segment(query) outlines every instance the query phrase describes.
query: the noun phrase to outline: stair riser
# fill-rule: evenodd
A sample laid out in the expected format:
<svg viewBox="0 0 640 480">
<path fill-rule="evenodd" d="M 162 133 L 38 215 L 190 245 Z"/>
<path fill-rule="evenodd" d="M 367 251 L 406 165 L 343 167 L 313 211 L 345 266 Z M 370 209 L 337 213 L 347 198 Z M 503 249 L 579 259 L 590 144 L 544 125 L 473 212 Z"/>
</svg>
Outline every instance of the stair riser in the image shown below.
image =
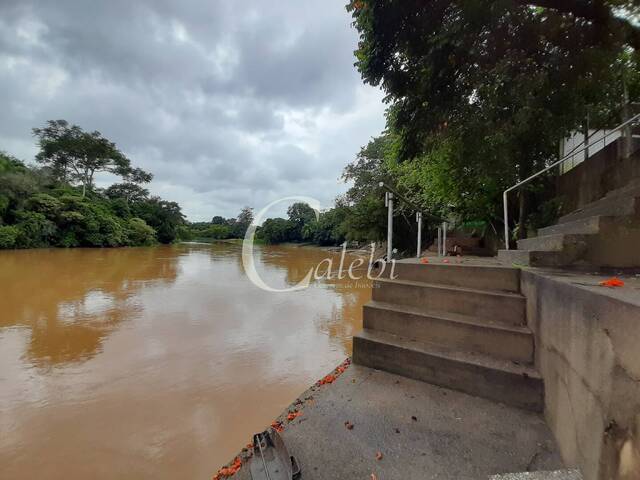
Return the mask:
<svg viewBox="0 0 640 480">
<path fill-rule="evenodd" d="M 520 282 L 520 273 L 518 269 L 469 266 L 450 264 L 445 266 L 432 263 L 426 264 L 415 264 L 397 263 L 394 270 L 394 275 L 397 279 L 449 285 L 485 290 L 519 292 Z M 388 278 L 390 271 L 386 271 L 384 275 Z"/>
<path fill-rule="evenodd" d="M 589 241 L 592 236 L 586 235 L 571 235 L 555 234 L 557 235 L 535 237 L 521 240 L 518 240 L 517 244 L 519 250 L 542 251 L 572 251 L 574 255 L 578 256 L 586 251 L 589 245 Z"/>
<path fill-rule="evenodd" d="M 506 265 L 510 265 L 515 264 L 523 266 L 542 267 L 560 267 L 569 266 L 583 260 L 581 254 L 577 256 L 575 251 L 560 252 L 554 251 L 501 250 L 498 253 L 498 260 Z"/>
<path fill-rule="evenodd" d="M 419 286 L 390 283 L 380 284 L 376 282 L 373 291 L 373 300 L 433 310 L 457 313 L 490 319 L 509 325 L 523 325 L 525 321 L 525 298 L 496 295 L 475 291 L 462 291 L 434 286 Z"/>
<path fill-rule="evenodd" d="M 353 361 L 358 364 L 464 392 L 507 404 L 539 412 L 543 409 L 543 384 L 541 380 L 461 362 L 362 338 L 357 336 L 354 339 Z"/>
<path fill-rule="evenodd" d="M 533 363 L 534 347 L 533 338 L 531 334 L 509 331 L 476 325 L 454 322 L 443 319 L 377 308 L 365 305 L 363 315 L 364 328 L 372 330 L 395 334 L 406 338 L 460 348 L 466 351 L 479 352 L 503 359 L 517 361 L 523 363 Z"/>
<path fill-rule="evenodd" d="M 457 313 L 484 318 L 510 325 L 523 325 L 525 321 L 525 301 L 523 297 L 495 295 L 487 293 L 468 291 L 460 291 L 432 286 L 418 286 L 395 283 L 389 283 L 375 282 L 373 287 L 372 298 L 377 301 L 427 309 L 432 310 Z"/>
<path fill-rule="evenodd" d="M 628 216 L 626 215 L 637 216 L 640 212 L 640 203 L 638 198 L 634 197 L 614 197 L 610 198 L 604 198 L 597 202 L 580 210 L 564 216 L 559 219 L 560 224 L 588 218 L 594 216 Z"/>
<path fill-rule="evenodd" d="M 602 226 L 603 218 L 604 217 L 597 216 L 571 222 L 555 225 L 539 229 L 538 232 L 538 236 L 542 236 L 560 234 L 595 234 L 599 233 Z"/>
</svg>

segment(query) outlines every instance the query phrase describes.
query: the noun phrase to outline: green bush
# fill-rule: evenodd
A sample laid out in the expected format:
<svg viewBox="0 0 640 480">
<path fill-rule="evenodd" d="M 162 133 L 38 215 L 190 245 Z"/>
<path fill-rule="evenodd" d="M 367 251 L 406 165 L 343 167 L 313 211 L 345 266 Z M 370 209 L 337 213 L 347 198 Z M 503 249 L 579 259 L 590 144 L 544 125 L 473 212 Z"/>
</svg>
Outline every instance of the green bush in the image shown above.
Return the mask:
<svg viewBox="0 0 640 480">
<path fill-rule="evenodd" d="M 129 245 L 144 246 L 154 245 L 156 242 L 155 230 L 151 227 L 142 219 L 134 217 L 128 220 L 127 225 L 127 236 Z"/>
<path fill-rule="evenodd" d="M 17 248 L 32 248 L 45 247 L 50 245 L 50 241 L 56 233 L 57 229 L 56 225 L 46 218 L 44 214 L 32 211 L 20 211 L 17 215 L 18 222 L 16 226 L 19 232 L 16 241 Z"/>
<path fill-rule="evenodd" d="M 14 226 L 0 226 L 0 249 L 10 249 L 15 247 L 19 232 L 18 228 Z"/>
</svg>

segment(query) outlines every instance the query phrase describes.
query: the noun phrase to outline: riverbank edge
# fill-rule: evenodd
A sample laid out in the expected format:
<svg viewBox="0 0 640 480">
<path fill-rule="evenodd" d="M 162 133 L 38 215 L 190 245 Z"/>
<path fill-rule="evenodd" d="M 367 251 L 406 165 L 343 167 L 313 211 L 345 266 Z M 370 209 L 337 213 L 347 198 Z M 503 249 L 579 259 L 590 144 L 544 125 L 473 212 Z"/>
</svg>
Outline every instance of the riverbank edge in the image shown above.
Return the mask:
<svg viewBox="0 0 640 480">
<path fill-rule="evenodd" d="M 287 425 L 303 414 L 304 406 L 309 402 L 314 402 L 314 393 L 321 388 L 329 386 L 348 368 L 351 366 L 352 360 L 351 355 L 335 367 L 326 375 L 314 383 L 295 398 L 274 420 L 270 425 L 265 427 L 262 431 L 272 428 L 281 433 Z M 212 480 L 223 480 L 236 477 L 236 473 L 241 473 L 248 461 L 252 456 L 252 438 L 249 438 L 246 446 L 242 448 L 232 459 L 219 468 L 217 473 L 213 474 Z M 235 470 L 231 475 L 224 474 L 223 471 L 231 468 Z M 234 465 L 241 465 L 240 469 L 234 469 Z"/>
</svg>

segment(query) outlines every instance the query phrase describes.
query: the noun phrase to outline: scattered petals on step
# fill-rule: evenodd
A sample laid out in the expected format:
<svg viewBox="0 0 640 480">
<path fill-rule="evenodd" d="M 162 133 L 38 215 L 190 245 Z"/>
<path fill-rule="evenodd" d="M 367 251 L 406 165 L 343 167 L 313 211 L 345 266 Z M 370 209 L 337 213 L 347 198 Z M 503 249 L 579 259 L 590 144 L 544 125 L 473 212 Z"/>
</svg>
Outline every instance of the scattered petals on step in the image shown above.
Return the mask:
<svg viewBox="0 0 640 480">
<path fill-rule="evenodd" d="M 380 452 L 377 452 L 375 457 L 378 461 L 382 460 L 383 456 L 384 455 Z"/>
<path fill-rule="evenodd" d="M 271 427 L 278 432 L 281 433 L 284 429 L 282 422 L 278 421 L 274 421 L 273 423 L 272 421 Z"/>
<path fill-rule="evenodd" d="M 622 287 L 625 285 L 624 281 L 623 281 L 616 277 L 611 278 L 601 282 L 600 283 L 601 286 L 612 288 L 618 287 Z"/>
<path fill-rule="evenodd" d="M 426 258 L 421 258 L 420 261 L 421 264 L 428 264 L 429 262 L 430 261 Z"/>
<path fill-rule="evenodd" d="M 214 475 L 212 480 L 220 480 L 231 477 L 237 473 L 240 469 L 242 465 L 242 461 L 241 461 L 240 457 L 236 457 L 232 464 L 226 467 L 221 468 L 218 472 Z"/>
<path fill-rule="evenodd" d="M 336 368 L 333 373 L 327 375 L 323 378 L 317 382 L 317 386 L 319 386 L 333 383 L 351 364 L 351 360 L 348 358 Z"/>
<path fill-rule="evenodd" d="M 288 421 L 292 421 L 296 419 L 298 417 L 302 415 L 302 412 L 300 411 L 293 411 L 288 414 L 287 419 Z"/>
</svg>

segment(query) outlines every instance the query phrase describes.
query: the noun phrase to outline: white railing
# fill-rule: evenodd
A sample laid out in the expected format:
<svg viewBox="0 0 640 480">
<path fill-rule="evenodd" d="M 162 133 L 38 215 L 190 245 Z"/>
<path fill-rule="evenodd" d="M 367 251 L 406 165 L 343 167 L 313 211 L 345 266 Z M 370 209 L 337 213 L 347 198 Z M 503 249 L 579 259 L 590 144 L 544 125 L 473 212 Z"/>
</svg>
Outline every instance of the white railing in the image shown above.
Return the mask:
<svg viewBox="0 0 640 480">
<path fill-rule="evenodd" d="M 421 209 L 401 195 L 396 190 L 380 181 L 379 186 L 385 190 L 385 205 L 388 209 L 387 224 L 387 260 L 391 261 L 393 253 L 393 227 L 394 199 L 397 198 L 402 201 L 416 211 L 417 231 L 417 258 L 419 258 L 422 252 L 422 223 L 424 215 L 425 216 L 442 223 L 438 230 L 438 256 L 446 256 L 446 247 L 447 229 L 448 225 L 446 221 L 432 214 L 423 212 Z"/>
<path fill-rule="evenodd" d="M 508 193 L 517 189 L 550 170 L 555 167 L 562 164 L 576 155 L 584 152 L 588 152 L 588 150 L 601 142 L 606 146 L 607 138 L 611 135 L 628 127 L 632 124 L 640 119 L 640 114 L 637 114 L 611 130 L 607 130 L 603 137 L 597 139 L 590 143 L 583 146 L 579 149 L 575 149 L 570 152 L 559 160 L 527 178 L 507 189 L 503 193 L 504 224 L 505 242 L 506 251 L 510 249 L 509 234 L 508 211 Z M 629 133 L 627 140 L 630 140 L 631 136 Z"/>
</svg>

